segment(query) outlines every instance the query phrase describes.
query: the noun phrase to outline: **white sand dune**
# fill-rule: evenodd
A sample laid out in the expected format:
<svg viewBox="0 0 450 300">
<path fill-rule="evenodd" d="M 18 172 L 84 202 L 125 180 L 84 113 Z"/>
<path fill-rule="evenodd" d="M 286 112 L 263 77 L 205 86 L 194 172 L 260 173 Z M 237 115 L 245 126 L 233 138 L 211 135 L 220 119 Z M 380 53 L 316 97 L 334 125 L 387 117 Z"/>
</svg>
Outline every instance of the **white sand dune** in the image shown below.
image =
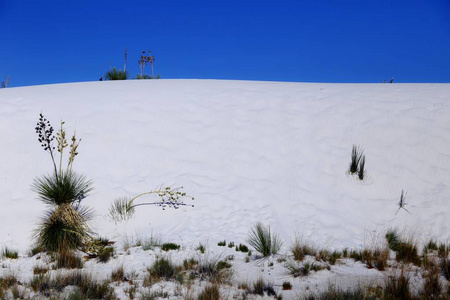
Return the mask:
<svg viewBox="0 0 450 300">
<path fill-rule="evenodd" d="M 60 119 L 65 120 L 68 132 L 75 130 L 82 139 L 74 168 L 94 181 L 95 191 L 85 199 L 85 204 L 95 209 L 97 216 L 94 227 L 100 234 L 118 238 L 126 227 L 128 232 L 156 232 L 182 243 L 228 239 L 245 242 L 249 228 L 257 221 L 262 221 L 288 241 L 297 233 L 316 243 L 326 243 L 334 248 L 357 247 L 365 243 L 372 232 L 380 232 L 389 227 L 411 228 L 421 236 L 450 239 L 449 205 L 450 133 L 450 84 L 320 84 L 200 80 L 148 80 L 142 81 L 99 82 L 49 85 L 0 90 L 1 182 L 0 242 L 26 251 L 30 244 L 29 238 L 44 207 L 30 188 L 34 178 L 52 170 L 50 157 L 39 145 L 34 129 L 40 111 L 58 128 Z M 132 196 L 162 185 L 182 185 L 187 193 L 195 197 L 195 208 L 162 211 L 155 207 L 142 207 L 133 221 L 116 226 L 105 218 L 110 202 L 118 196 Z M 366 156 L 367 179 L 363 182 L 346 174 L 353 144 L 361 146 Z M 407 191 L 408 213 L 402 209 L 395 215 L 401 190 Z"/>
<path fill-rule="evenodd" d="M 18 249 L 24 257 L 33 242 L 30 238 L 45 207 L 30 188 L 35 177 L 52 172 L 51 158 L 39 145 L 34 128 L 41 111 L 57 129 L 62 118 L 69 134 L 74 130 L 82 139 L 74 166 L 75 170 L 93 180 L 95 189 L 83 202 L 97 212 L 92 227 L 100 234 L 116 241 L 119 250 L 122 238 L 157 235 L 182 245 L 184 250 L 174 257 L 179 262 L 196 254 L 195 247 L 200 242 L 209 246 L 210 256 L 236 256 L 233 265 L 236 281 L 250 281 L 261 275 L 279 286 L 285 279 L 293 280 L 294 290 L 282 292 L 285 299 L 294 298 L 306 290 L 313 291 L 334 282 L 342 286 L 354 286 L 355 282 L 382 280 L 382 273 L 351 261 L 302 279 L 291 279 L 282 263 L 270 268 L 268 262 L 244 263 L 246 255 L 215 244 L 223 240 L 245 243 L 250 227 L 260 220 L 285 240 L 285 254 L 296 235 L 316 246 L 341 249 L 371 246 L 383 240 L 383 232 L 392 226 L 405 230 L 416 239 L 426 241 L 431 238 L 447 242 L 450 237 L 449 206 L 450 132 L 450 84 L 323 84 L 198 80 L 144 80 L 64 84 L 4 89 L 0 89 L 0 153 L 1 179 L 0 246 Z M 157 207 L 139 207 L 134 220 L 116 225 L 107 218 L 109 205 L 116 197 L 136 195 L 163 185 L 184 186 L 184 191 L 195 198 L 195 207 L 163 211 Z M 92 261 L 86 262 L 85 269 L 100 278 L 107 278 L 114 267 L 122 265 L 141 280 L 158 253 L 133 247 L 128 254 L 118 251 L 118 257 L 106 265 Z M 363 182 L 347 174 L 353 144 L 362 147 L 366 156 L 366 177 Z M 35 258 L 23 258 L 16 261 L 4 261 L 2 274 L 13 270 L 26 283 L 32 276 L 32 267 L 41 262 Z M 407 210 L 397 211 L 401 190 L 407 191 Z M 119 298 L 126 298 L 124 286 L 114 286 Z M 233 291 L 222 291 L 229 296 L 238 292 L 235 286 Z M 149 197 L 141 200 L 157 200 Z"/>
</svg>

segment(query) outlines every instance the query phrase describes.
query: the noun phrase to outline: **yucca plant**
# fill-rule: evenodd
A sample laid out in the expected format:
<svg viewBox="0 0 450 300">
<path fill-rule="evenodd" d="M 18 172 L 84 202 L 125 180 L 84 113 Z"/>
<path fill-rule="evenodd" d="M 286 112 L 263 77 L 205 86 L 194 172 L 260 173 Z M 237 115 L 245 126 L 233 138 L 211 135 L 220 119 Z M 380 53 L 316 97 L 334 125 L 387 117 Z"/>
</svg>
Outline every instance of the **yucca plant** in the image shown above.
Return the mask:
<svg viewBox="0 0 450 300">
<path fill-rule="evenodd" d="M 358 167 L 363 154 L 363 150 L 359 147 L 353 144 L 351 158 L 351 162 L 349 168 L 349 172 L 350 174 L 354 174 L 358 172 Z"/>
<path fill-rule="evenodd" d="M 358 177 L 361 180 L 365 179 L 364 178 L 365 172 L 366 174 L 365 169 L 365 155 L 363 155 L 360 160 L 359 164 Z"/>
<path fill-rule="evenodd" d="M 63 127 L 64 122 L 61 122 L 61 127 L 56 136 L 57 145 L 56 149 L 59 154 L 58 168 L 55 158 L 56 154 L 53 142 L 55 139 L 53 128 L 48 120 L 41 114 L 36 129 L 39 138 L 38 139 L 45 151 L 49 153 L 51 157 L 54 170 L 52 174 L 39 177 L 35 179 L 32 186 L 33 190 L 37 193 L 40 200 L 49 206 L 48 210 L 44 214 L 34 236 L 37 241 L 38 246 L 50 251 L 66 253 L 81 246 L 85 239 L 89 237 L 90 233 L 88 222 L 91 218 L 91 214 L 90 210 L 82 206 L 81 202 L 92 189 L 91 184 L 84 176 L 76 174 L 72 169 L 74 158 L 78 154 L 77 149 L 81 140 L 77 140 L 74 133 L 69 146 L 66 137 L 66 133 Z M 69 156 L 65 171 L 63 168 L 63 155 L 65 147 L 69 147 Z"/>
<path fill-rule="evenodd" d="M 277 254 L 281 248 L 282 244 L 283 244 L 280 238 L 276 235 L 272 235 L 270 230 L 270 226 L 265 227 L 262 223 L 258 222 L 254 226 L 250 231 L 249 236 L 247 242 L 252 246 L 264 257 L 267 257 L 273 254 Z"/>
<path fill-rule="evenodd" d="M 128 72 L 117 69 L 114 67 L 108 71 L 104 76 L 104 79 L 107 80 L 125 80 L 129 78 Z"/>
</svg>

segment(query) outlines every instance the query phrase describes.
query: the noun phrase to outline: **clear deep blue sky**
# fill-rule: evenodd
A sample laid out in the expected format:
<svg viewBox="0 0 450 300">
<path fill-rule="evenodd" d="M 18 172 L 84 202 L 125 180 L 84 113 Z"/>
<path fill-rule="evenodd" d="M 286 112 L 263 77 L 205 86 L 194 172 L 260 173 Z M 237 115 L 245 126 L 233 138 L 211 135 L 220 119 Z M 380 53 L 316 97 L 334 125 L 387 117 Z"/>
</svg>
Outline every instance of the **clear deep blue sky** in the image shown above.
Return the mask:
<svg viewBox="0 0 450 300">
<path fill-rule="evenodd" d="M 276 1 L 230 0 L 197 0 L 187 1 L 165 0 L 128 1 L 80 0 L 75 1 L 53 0 L 0 0 L 0 82 L 10 74 L 10 86 L 14 86 L 98 80 L 112 66 L 123 68 L 124 48 L 128 48 L 127 69 L 134 78 L 139 70 L 138 62 L 142 50 L 151 50 L 156 59 L 155 70 L 163 78 L 187 78 L 327 82 L 377 82 L 394 77 L 394 82 L 450 82 L 450 0 L 280 0 Z"/>
</svg>

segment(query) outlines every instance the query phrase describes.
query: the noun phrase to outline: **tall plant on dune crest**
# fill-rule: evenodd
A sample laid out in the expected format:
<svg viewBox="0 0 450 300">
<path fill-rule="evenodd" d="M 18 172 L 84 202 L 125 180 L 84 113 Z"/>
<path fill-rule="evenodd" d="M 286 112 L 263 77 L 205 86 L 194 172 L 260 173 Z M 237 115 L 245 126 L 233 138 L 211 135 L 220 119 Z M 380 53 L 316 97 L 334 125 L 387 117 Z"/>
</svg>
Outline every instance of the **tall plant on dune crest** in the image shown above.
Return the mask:
<svg viewBox="0 0 450 300">
<path fill-rule="evenodd" d="M 91 211 L 80 204 L 81 202 L 92 189 L 92 183 L 83 176 L 76 173 L 72 170 L 73 163 L 76 155 L 78 154 L 77 150 L 80 142 L 74 134 L 69 145 L 67 141 L 65 129 L 63 128 L 64 122 L 61 121 L 61 126 L 55 137 L 53 128 L 48 120 L 41 113 L 36 128 L 36 132 L 38 135 L 38 140 L 45 151 L 49 153 L 51 157 L 53 165 L 53 172 L 48 175 L 44 175 L 35 179 L 32 186 L 38 195 L 40 200 L 49 206 L 48 210 L 44 214 L 34 236 L 37 241 L 38 245 L 49 251 L 64 253 L 77 248 L 81 246 L 85 240 L 89 237 L 91 232 L 87 223 L 91 217 Z M 69 155 L 67 163 L 63 168 L 63 158 L 64 150 L 69 146 Z M 57 160 L 55 149 L 59 154 L 59 161 Z M 55 138 L 57 143 L 56 149 L 53 145 Z"/>
</svg>

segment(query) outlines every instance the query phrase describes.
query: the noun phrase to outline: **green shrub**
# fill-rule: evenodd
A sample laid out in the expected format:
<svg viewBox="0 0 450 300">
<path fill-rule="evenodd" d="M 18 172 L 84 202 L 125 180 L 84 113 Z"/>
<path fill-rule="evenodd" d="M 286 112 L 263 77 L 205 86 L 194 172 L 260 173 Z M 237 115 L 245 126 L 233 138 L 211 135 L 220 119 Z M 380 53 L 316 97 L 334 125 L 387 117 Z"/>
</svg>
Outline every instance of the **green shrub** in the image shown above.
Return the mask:
<svg viewBox="0 0 450 300">
<path fill-rule="evenodd" d="M 180 245 L 173 243 L 164 243 L 163 245 L 162 243 L 161 249 L 164 251 L 174 250 L 178 250 L 180 249 Z"/>
<path fill-rule="evenodd" d="M 125 80 L 129 78 L 128 72 L 118 69 L 117 70 L 114 66 L 113 68 L 106 72 L 105 76 L 104 74 L 104 79 L 107 80 Z"/>
<path fill-rule="evenodd" d="M 219 241 L 218 246 L 226 246 L 227 242 L 226 244 L 226 240 L 220 242 Z"/>
<path fill-rule="evenodd" d="M 270 226 L 265 227 L 262 223 L 258 222 L 250 231 L 248 241 L 249 244 L 255 248 L 255 250 L 259 252 L 263 257 L 267 257 L 274 254 L 277 254 L 281 248 L 282 242 L 277 235 L 272 235 L 270 230 Z"/>
<path fill-rule="evenodd" d="M 239 251 L 245 253 L 249 252 L 249 250 L 247 246 L 242 244 L 239 244 L 239 246 L 237 246 L 237 251 Z"/>
<path fill-rule="evenodd" d="M 284 281 L 282 285 L 282 289 L 285 290 L 291 290 L 292 288 L 292 284 L 288 281 Z"/>
</svg>

